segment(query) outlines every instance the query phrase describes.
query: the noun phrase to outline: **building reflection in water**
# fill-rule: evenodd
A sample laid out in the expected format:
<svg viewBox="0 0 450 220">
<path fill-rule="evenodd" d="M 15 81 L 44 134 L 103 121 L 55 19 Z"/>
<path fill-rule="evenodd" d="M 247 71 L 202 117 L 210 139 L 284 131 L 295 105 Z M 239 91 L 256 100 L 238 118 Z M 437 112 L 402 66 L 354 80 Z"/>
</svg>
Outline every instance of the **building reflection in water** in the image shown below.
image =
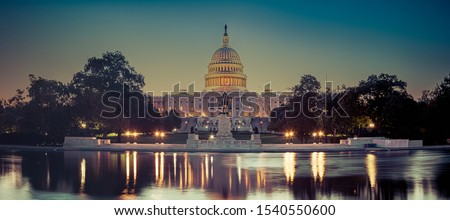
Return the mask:
<svg viewBox="0 0 450 220">
<path fill-rule="evenodd" d="M 310 162 L 312 175 L 315 182 L 317 182 L 318 179 L 320 183 L 322 183 L 325 175 L 326 155 L 324 152 L 313 152 L 312 154 L 311 152 L 311 157 Z"/>
<path fill-rule="evenodd" d="M 191 154 L 185 153 L 89 152 L 30 152 L 8 153 L 0 152 L 0 198 L 7 199 L 47 198 L 48 195 L 77 199 L 82 198 L 119 199 L 154 198 L 167 199 L 269 199 L 273 198 L 320 199 L 366 199 L 449 198 L 447 186 L 449 169 L 444 162 L 446 157 L 440 154 L 426 155 L 433 153 L 401 154 L 394 154 L 386 152 L 377 152 L 377 154 L 347 154 L 314 152 L 310 154 L 293 153 L 271 154 L 240 154 L 202 153 Z"/>
</svg>

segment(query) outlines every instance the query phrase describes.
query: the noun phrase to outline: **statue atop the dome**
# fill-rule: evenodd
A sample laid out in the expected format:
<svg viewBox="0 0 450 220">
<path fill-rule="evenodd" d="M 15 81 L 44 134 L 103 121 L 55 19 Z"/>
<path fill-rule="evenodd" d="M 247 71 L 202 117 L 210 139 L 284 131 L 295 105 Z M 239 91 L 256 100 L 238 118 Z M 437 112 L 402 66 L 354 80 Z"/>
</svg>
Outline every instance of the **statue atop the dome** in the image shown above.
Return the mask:
<svg viewBox="0 0 450 220">
<path fill-rule="evenodd" d="M 229 37 L 227 33 L 227 26 L 226 23 L 224 27 L 225 31 L 225 32 L 223 36 L 223 40 L 224 46 L 228 46 L 227 45 L 229 42 Z"/>
</svg>

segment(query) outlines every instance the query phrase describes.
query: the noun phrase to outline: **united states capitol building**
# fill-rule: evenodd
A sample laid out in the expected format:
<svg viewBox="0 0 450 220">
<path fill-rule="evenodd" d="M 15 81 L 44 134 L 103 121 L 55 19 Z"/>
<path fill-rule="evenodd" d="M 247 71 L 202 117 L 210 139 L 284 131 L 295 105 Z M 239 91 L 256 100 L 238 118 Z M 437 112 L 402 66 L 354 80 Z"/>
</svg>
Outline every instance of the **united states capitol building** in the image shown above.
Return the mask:
<svg viewBox="0 0 450 220">
<path fill-rule="evenodd" d="M 195 91 L 194 84 L 187 86 L 187 89 L 181 89 L 179 84 L 174 85 L 173 91 L 162 96 L 154 96 L 152 101 L 155 109 L 160 112 L 174 110 L 178 112 L 182 118 L 182 126 L 176 131 L 180 132 L 205 131 L 217 131 L 218 125 L 217 116 L 224 113 L 231 119 L 231 131 L 267 132 L 267 128 L 270 121 L 269 117 L 272 110 L 286 103 L 290 94 L 286 93 L 273 92 L 268 84 L 264 86 L 264 91 L 258 92 L 247 90 L 247 76 L 244 72 L 244 66 L 237 51 L 230 46 L 230 37 L 227 32 L 227 27 L 225 24 L 225 31 L 223 35 L 221 47 L 213 53 L 204 78 L 204 89 L 201 91 Z"/>
</svg>

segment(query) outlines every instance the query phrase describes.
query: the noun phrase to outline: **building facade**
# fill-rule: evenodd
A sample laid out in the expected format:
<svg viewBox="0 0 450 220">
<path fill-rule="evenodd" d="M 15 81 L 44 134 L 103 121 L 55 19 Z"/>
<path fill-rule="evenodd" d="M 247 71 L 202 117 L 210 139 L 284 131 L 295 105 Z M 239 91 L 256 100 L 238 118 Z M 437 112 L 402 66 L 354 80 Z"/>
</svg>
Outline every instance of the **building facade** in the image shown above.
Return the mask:
<svg viewBox="0 0 450 220">
<path fill-rule="evenodd" d="M 180 89 L 179 83 L 175 85 L 172 92 L 163 95 L 158 97 L 153 97 L 153 105 L 156 110 L 161 111 L 166 111 L 175 110 L 184 118 L 179 132 L 189 132 L 193 129 L 200 131 L 217 131 L 217 116 L 225 112 L 230 117 L 233 131 L 247 131 L 252 132 L 256 130 L 263 132 L 267 131 L 270 113 L 273 109 L 285 104 L 288 99 L 287 94 L 272 92 L 269 84 L 265 85 L 264 92 L 259 92 L 249 91 L 247 88 L 247 76 L 244 72 L 244 66 L 238 53 L 230 45 L 230 38 L 227 31 L 227 27 L 225 24 L 225 31 L 222 37 L 222 46 L 214 52 L 212 56 L 206 73 L 204 77 L 204 90 L 195 92 L 193 84 L 188 86 L 187 90 Z"/>
</svg>

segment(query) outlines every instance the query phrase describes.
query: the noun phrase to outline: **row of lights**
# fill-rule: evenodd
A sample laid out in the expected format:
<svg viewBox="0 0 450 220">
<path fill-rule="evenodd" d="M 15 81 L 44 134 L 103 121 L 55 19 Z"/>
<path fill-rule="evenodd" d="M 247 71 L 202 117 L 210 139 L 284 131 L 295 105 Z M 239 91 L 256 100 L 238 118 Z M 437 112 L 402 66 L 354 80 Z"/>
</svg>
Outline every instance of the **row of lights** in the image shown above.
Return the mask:
<svg viewBox="0 0 450 220">
<path fill-rule="evenodd" d="M 164 137 L 165 135 L 165 133 L 163 132 L 157 131 L 154 133 L 155 137 Z"/>
<path fill-rule="evenodd" d="M 316 131 L 318 132 L 313 132 L 312 134 L 314 139 L 313 142 L 315 145 L 315 139 L 318 135 L 319 139 L 319 144 L 321 144 L 321 140 L 322 136 L 323 136 L 325 135 L 323 131 Z"/>
<path fill-rule="evenodd" d="M 289 140 L 291 141 L 285 144 L 293 144 L 293 142 L 294 132 L 292 131 L 288 131 L 286 132 L 285 133 L 285 137 Z"/>
<path fill-rule="evenodd" d="M 160 131 L 156 131 L 154 134 L 156 139 L 155 142 L 158 143 L 158 140 L 160 144 L 163 144 L 163 140 L 166 134 L 164 132 Z"/>
<path fill-rule="evenodd" d="M 135 130 L 135 132 L 126 131 L 125 134 L 125 136 L 129 137 L 132 136 L 137 137 L 138 135 L 138 134 Z"/>
<path fill-rule="evenodd" d="M 317 137 L 317 136 L 321 137 L 324 136 L 324 132 L 322 131 L 317 131 L 319 132 L 314 132 L 312 133 L 313 137 Z"/>
<path fill-rule="evenodd" d="M 294 136 L 294 132 L 293 131 L 289 131 L 285 133 L 285 137 L 288 138 L 289 137 L 293 137 Z"/>
</svg>

